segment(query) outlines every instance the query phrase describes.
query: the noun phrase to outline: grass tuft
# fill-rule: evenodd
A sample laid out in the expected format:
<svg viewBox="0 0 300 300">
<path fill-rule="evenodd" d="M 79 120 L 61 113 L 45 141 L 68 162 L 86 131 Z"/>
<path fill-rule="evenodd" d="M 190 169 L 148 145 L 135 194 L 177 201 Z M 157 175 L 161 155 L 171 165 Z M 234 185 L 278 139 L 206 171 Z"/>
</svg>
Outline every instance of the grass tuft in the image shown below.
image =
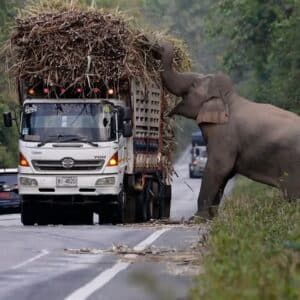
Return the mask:
<svg viewBox="0 0 300 300">
<path fill-rule="evenodd" d="M 205 273 L 198 276 L 196 286 L 191 293 L 191 299 L 228 299 L 232 300 L 239 299 L 300 299 L 300 202 L 285 202 L 277 190 L 264 185 L 240 178 L 232 195 L 228 200 L 216 219 L 212 221 L 211 234 L 208 244 L 209 251 L 204 260 Z"/>
</svg>

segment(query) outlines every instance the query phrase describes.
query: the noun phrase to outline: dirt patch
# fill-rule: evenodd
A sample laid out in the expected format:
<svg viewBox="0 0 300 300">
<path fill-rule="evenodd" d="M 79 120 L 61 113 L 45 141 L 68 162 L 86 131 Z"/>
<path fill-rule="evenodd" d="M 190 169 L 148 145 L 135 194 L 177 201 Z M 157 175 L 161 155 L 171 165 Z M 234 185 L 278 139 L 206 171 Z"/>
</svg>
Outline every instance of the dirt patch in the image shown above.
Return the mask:
<svg viewBox="0 0 300 300">
<path fill-rule="evenodd" d="M 143 224 L 143 228 L 147 227 L 152 228 L 170 227 L 175 228 L 197 228 L 198 232 L 198 240 L 192 243 L 187 242 L 187 246 L 180 249 L 173 247 L 158 247 L 153 245 L 149 246 L 142 250 L 140 250 L 125 244 L 113 244 L 111 248 L 107 249 L 88 248 L 72 249 L 64 249 L 65 253 L 70 254 L 93 254 L 97 255 L 102 254 L 112 254 L 117 256 L 119 260 L 132 263 L 145 262 L 151 262 L 162 263 L 166 265 L 166 271 L 171 274 L 176 275 L 195 275 L 202 271 L 201 267 L 203 254 L 207 252 L 206 243 L 209 231 L 209 227 L 208 224 L 171 224 L 167 225 L 160 222 L 156 222 L 154 223 L 138 224 L 139 229 Z"/>
</svg>

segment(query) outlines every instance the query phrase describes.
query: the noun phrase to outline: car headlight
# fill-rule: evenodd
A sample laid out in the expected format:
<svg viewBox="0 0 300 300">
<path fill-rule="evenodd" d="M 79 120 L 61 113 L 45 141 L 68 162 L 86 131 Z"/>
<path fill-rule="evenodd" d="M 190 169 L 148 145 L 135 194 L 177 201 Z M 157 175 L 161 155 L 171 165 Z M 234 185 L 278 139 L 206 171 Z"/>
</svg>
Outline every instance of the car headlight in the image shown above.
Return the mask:
<svg viewBox="0 0 300 300">
<path fill-rule="evenodd" d="M 26 186 L 38 186 L 38 183 L 36 179 L 25 177 L 20 177 L 20 184 Z"/>
<path fill-rule="evenodd" d="M 97 186 L 110 185 L 114 185 L 115 183 L 115 177 L 103 177 L 105 178 L 100 178 L 96 181 L 95 185 Z"/>
</svg>

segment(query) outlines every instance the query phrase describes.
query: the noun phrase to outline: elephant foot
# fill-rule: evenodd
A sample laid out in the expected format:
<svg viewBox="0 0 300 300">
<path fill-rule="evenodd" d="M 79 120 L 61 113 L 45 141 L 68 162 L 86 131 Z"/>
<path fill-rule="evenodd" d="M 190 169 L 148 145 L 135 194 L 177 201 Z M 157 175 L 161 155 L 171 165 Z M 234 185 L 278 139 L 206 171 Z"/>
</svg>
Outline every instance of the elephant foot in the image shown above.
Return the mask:
<svg viewBox="0 0 300 300">
<path fill-rule="evenodd" d="M 212 219 L 218 215 L 218 206 L 211 206 L 209 209 L 209 213 L 210 219 Z"/>
<path fill-rule="evenodd" d="M 201 210 L 203 211 L 197 211 L 196 214 L 189 219 L 189 222 L 196 223 L 204 223 L 208 221 L 208 220 L 212 218 L 211 217 L 208 210 L 207 211 Z"/>
</svg>

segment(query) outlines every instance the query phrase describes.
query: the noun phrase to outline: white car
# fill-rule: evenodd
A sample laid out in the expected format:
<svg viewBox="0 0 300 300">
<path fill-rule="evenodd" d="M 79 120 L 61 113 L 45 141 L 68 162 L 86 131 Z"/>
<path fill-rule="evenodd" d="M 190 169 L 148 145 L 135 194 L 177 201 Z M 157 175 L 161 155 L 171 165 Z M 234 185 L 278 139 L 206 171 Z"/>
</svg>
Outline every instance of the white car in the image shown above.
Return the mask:
<svg viewBox="0 0 300 300">
<path fill-rule="evenodd" d="M 189 165 L 189 177 L 192 178 L 202 178 L 203 174 L 207 161 L 207 153 L 206 146 L 193 146 L 191 150 L 191 162 Z"/>
</svg>

